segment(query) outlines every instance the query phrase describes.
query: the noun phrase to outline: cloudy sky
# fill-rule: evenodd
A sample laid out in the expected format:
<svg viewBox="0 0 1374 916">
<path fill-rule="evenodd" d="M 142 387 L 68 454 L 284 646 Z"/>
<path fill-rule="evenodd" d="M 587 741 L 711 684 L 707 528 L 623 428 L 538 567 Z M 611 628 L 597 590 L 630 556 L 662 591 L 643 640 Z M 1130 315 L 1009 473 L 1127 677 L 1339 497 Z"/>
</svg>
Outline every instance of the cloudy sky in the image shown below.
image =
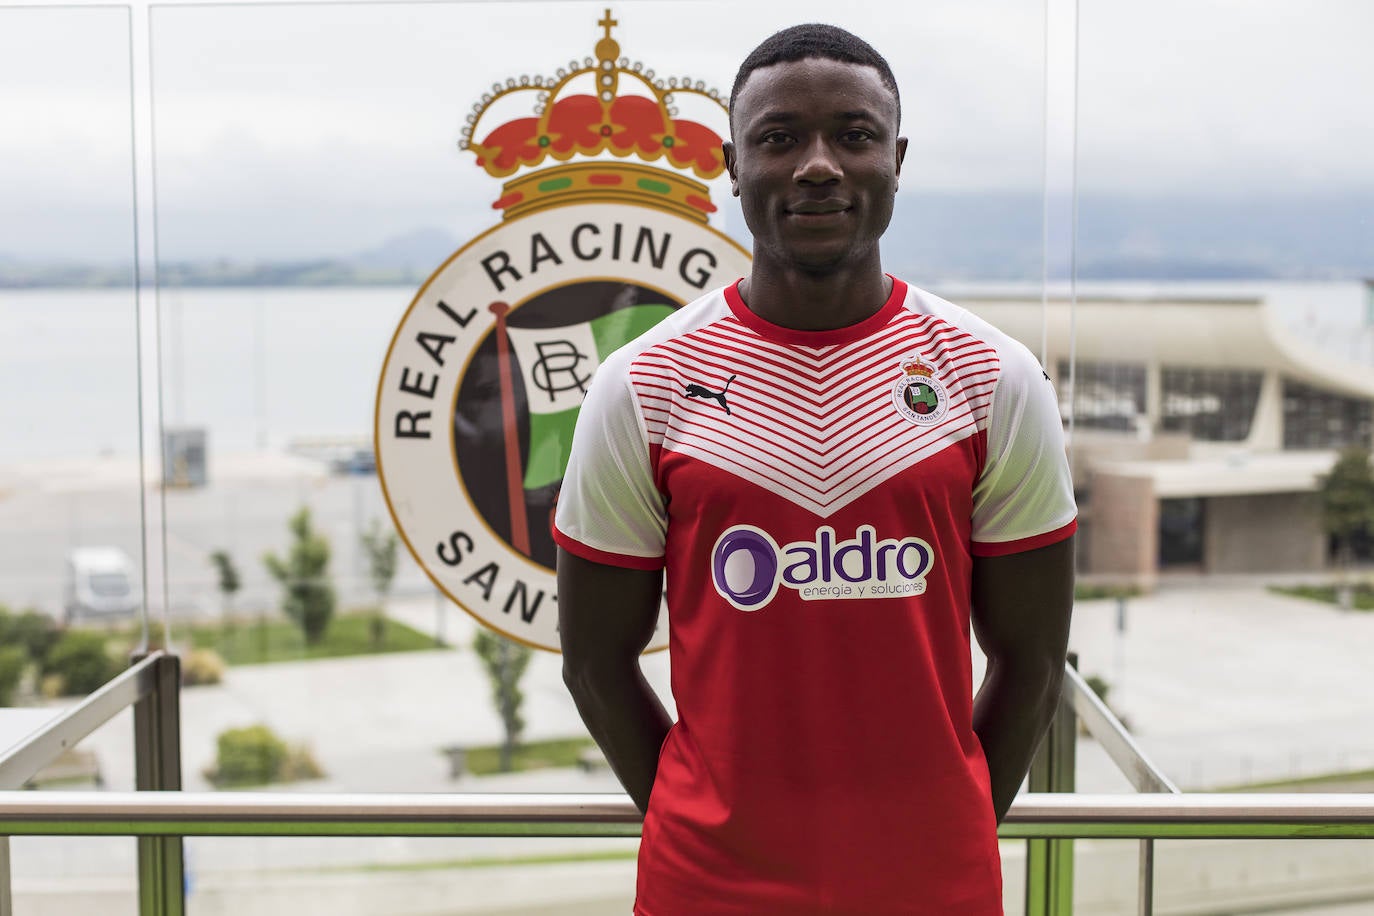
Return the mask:
<svg viewBox="0 0 1374 916">
<path fill-rule="evenodd" d="M 467 3 L 162 4 L 150 10 L 159 234 L 164 258 L 288 259 L 349 254 L 419 227 L 439 227 L 461 238 L 491 224 L 499 187 L 455 147 L 463 115 L 492 81 L 543 73 L 592 52 L 604 2 L 471 2 Z M 1078 175 L 1082 189 L 1144 195 L 1295 196 L 1374 192 L 1374 59 L 1368 52 L 1374 2 L 1350 0 L 1081 0 L 1079 28 Z M 802 20 L 834 21 L 870 39 L 891 61 L 903 91 L 905 132 L 912 141 L 901 192 L 912 199 L 934 192 L 1040 191 L 1044 183 L 1047 128 L 1055 180 L 1063 180 L 1074 136 L 1067 82 L 1071 2 L 1051 0 L 1050 119 L 1045 118 L 1047 0 L 926 0 L 894 22 L 883 3 L 845 3 L 784 3 L 638 2 L 613 4 L 623 54 L 666 74 L 689 75 L 727 91 L 736 64 L 754 44 L 778 27 Z M 131 224 L 130 20 L 124 8 L 44 8 L 0 7 L 0 257 L 115 259 L 128 256 Z"/>
</svg>

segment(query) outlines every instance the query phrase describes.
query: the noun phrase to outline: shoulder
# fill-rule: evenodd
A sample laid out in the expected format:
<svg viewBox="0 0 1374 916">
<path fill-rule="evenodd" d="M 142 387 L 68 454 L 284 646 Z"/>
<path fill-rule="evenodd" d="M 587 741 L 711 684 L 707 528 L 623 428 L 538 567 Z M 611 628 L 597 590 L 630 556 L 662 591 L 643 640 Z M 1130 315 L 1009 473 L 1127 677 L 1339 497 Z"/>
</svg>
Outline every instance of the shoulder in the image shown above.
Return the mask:
<svg viewBox="0 0 1374 916">
<path fill-rule="evenodd" d="M 1036 380 L 1046 382 L 1048 378 L 1039 361 L 1025 345 L 966 309 L 941 297 L 908 283 L 905 308 L 914 314 L 926 315 L 955 328 L 984 344 L 995 352 L 999 363 L 999 384 L 1011 381 L 1024 385 Z"/>
</svg>

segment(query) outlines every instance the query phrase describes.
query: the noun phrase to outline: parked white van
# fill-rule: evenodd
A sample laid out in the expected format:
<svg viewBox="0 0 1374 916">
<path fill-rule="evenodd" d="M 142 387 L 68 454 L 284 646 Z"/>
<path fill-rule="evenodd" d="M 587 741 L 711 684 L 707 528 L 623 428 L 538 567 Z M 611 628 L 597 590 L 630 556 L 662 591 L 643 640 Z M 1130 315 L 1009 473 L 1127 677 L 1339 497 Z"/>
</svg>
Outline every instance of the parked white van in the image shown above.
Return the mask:
<svg viewBox="0 0 1374 916">
<path fill-rule="evenodd" d="M 65 622 L 72 623 L 82 618 L 128 616 L 136 613 L 141 604 L 141 591 L 132 561 L 123 551 L 113 547 L 84 547 L 71 550 L 67 556 L 64 584 L 64 600 Z"/>
</svg>

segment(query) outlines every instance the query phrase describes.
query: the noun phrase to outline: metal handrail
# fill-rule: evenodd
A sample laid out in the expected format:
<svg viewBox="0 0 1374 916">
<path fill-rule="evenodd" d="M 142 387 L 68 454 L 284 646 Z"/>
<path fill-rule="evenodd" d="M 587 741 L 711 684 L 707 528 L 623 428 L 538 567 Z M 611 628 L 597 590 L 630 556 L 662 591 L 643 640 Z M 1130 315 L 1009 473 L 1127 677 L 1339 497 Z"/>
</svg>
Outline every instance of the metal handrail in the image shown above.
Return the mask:
<svg viewBox="0 0 1374 916">
<path fill-rule="evenodd" d="M 17 789 L 63 753 L 127 708 L 152 694 L 156 687 L 156 669 L 165 653 L 157 650 L 124 670 L 76 705 L 36 730 L 0 756 L 0 790 Z"/>
<path fill-rule="evenodd" d="M 1120 721 L 1071 664 L 1066 664 L 1063 691 L 1071 703 L 1074 712 L 1082 721 L 1088 732 L 1100 745 L 1137 791 L 1145 793 L 1161 793 L 1178 794 L 1181 790 L 1148 757 Z"/>
<path fill-rule="evenodd" d="M 128 792 L 0 792 L 0 832 L 14 835 L 227 836 L 555 836 L 578 837 L 637 836 L 642 817 L 624 794 L 368 794 Z M 1017 797 L 998 833 L 1004 838 L 1240 838 L 1263 839 L 1291 838 L 1374 839 L 1374 794 L 1219 794 L 1079 795 L 1035 793 Z"/>
</svg>

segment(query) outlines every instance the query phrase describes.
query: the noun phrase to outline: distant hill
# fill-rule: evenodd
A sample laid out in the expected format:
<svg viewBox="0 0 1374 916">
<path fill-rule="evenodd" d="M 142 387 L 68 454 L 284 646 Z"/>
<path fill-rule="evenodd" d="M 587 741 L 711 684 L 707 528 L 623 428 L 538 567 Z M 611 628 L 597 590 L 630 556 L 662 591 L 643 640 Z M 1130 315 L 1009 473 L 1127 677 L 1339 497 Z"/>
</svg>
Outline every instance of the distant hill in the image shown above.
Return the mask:
<svg viewBox="0 0 1374 916">
<path fill-rule="evenodd" d="M 275 262 L 245 262 L 230 260 L 165 262 L 159 265 L 159 281 L 165 286 L 201 287 L 212 286 L 275 286 L 402 285 L 423 282 L 460 244 L 449 234 L 439 229 L 425 228 L 389 238 L 376 247 L 338 258 Z M 132 264 L 83 264 L 64 261 L 27 261 L 0 254 L 0 288 L 83 287 L 122 287 L 132 283 Z"/>
<path fill-rule="evenodd" d="M 1079 202 L 1077 265 L 1079 278 L 1105 280 L 1272 279 L 1351 279 L 1374 275 L 1374 193 L 1319 196 L 1256 195 L 1248 198 L 1156 197 L 1084 193 Z M 1042 196 L 1037 193 L 963 194 L 917 193 L 902 196 L 884 245 L 885 260 L 894 270 L 914 276 L 961 280 L 1039 280 L 1042 269 Z M 1071 266 L 1063 259 L 1050 264 L 1051 277 L 1066 278 Z M 1068 226 L 1058 226 L 1061 235 L 1051 249 L 1058 254 L 1066 251 Z"/>
<path fill-rule="evenodd" d="M 426 276 L 438 267 L 450 255 L 463 244 L 448 232 L 437 228 L 427 227 L 390 238 L 376 247 L 360 252 L 345 260 L 357 267 L 375 270 L 396 270 L 410 272 L 422 272 Z"/>
<path fill-rule="evenodd" d="M 1084 280 L 1295 279 L 1353 279 L 1374 275 L 1374 191 L 1324 196 L 1260 195 L 1244 198 L 1084 194 L 1079 203 L 1077 275 Z M 1034 192 L 936 193 L 903 193 L 884 243 L 885 264 L 895 272 L 928 281 L 1038 281 L 1042 274 L 1042 196 Z M 166 286 L 301 286 L 419 284 L 463 243 L 441 228 L 421 228 L 386 239 L 372 248 L 332 257 L 292 262 L 197 261 L 160 264 L 160 281 Z M 130 266 L 27 261 L 0 255 L 0 288 L 59 286 L 123 287 L 131 282 Z M 1071 265 L 1064 256 L 1049 266 L 1051 278 L 1066 278 Z M 1057 226 L 1056 256 L 1066 253 L 1068 226 Z"/>
</svg>

